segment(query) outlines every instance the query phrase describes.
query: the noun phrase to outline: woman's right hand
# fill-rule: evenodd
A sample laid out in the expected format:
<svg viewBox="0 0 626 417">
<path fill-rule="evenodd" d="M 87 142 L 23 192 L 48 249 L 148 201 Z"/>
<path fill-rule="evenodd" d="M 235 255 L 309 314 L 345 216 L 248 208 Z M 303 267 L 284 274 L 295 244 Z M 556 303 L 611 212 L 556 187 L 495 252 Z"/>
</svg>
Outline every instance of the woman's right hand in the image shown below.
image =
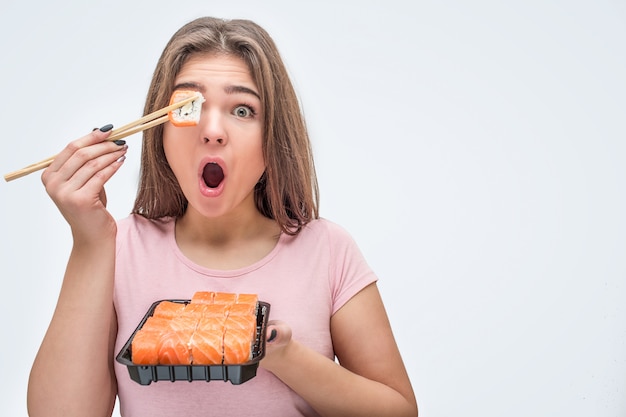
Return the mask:
<svg viewBox="0 0 626 417">
<path fill-rule="evenodd" d="M 115 220 L 106 209 L 106 197 L 103 185 L 118 171 L 123 162 L 128 148 L 124 141 L 107 142 L 106 138 L 111 134 L 112 125 L 107 125 L 93 131 L 89 134 L 68 144 L 43 173 L 41 177 L 47 192 L 71 227 L 75 241 L 93 241 L 116 232 Z"/>
</svg>

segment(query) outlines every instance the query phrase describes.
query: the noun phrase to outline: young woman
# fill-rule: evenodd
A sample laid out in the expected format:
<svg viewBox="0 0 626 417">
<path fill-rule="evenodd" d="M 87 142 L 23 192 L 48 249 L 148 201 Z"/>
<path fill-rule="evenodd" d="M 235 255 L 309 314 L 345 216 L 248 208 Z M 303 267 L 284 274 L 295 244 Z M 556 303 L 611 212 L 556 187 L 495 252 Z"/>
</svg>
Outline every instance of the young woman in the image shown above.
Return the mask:
<svg viewBox="0 0 626 417">
<path fill-rule="evenodd" d="M 32 369 L 27 397 L 30 416 L 110 416 L 118 395 L 122 416 L 394 416 L 417 416 L 417 404 L 376 285 L 376 279 L 350 236 L 337 225 L 318 216 L 316 178 L 309 140 L 296 96 L 274 43 L 262 28 L 250 21 L 201 18 L 184 25 L 171 39 L 157 64 L 145 107 L 146 114 L 167 105 L 172 93 L 180 89 L 199 91 L 205 99 L 198 125 L 178 128 L 169 123 L 144 132 L 141 179 L 133 214 L 118 222 L 107 212 L 104 185 L 122 166 L 127 144 L 106 141 L 112 126 L 106 126 L 69 144 L 41 176 L 47 191 L 71 226 L 74 243 L 55 312 Z M 241 385 L 219 382 L 156 382 L 144 387 L 131 380 L 126 368 L 113 360 L 151 304 L 158 299 L 189 299 L 196 291 L 254 293 L 271 305 L 271 319 L 265 356 L 255 377 Z"/>
</svg>

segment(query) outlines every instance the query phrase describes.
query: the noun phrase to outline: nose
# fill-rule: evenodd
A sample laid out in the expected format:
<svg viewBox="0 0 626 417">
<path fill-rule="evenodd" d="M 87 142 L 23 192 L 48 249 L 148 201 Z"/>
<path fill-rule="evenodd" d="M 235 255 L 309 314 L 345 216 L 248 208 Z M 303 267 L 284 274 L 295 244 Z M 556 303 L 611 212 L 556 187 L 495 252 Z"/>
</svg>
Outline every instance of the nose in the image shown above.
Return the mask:
<svg viewBox="0 0 626 417">
<path fill-rule="evenodd" d="M 228 136 L 222 116 L 219 112 L 211 112 L 207 111 L 202 114 L 200 119 L 201 129 L 201 136 L 204 143 L 209 144 L 225 145 L 228 141 Z"/>
</svg>

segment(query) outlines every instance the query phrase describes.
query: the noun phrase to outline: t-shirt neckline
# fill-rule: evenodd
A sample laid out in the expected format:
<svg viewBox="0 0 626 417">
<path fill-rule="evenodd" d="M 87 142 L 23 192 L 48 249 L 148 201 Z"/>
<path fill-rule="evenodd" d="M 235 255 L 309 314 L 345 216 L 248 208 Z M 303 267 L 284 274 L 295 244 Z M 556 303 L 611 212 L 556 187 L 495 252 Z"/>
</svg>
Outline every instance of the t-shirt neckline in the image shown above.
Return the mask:
<svg viewBox="0 0 626 417">
<path fill-rule="evenodd" d="M 249 273 L 262 267 L 271 261 L 277 254 L 285 243 L 286 235 L 282 231 L 275 245 L 269 253 L 259 260 L 247 266 L 241 268 L 229 270 L 224 270 L 208 268 L 198 264 L 189 259 L 180 249 L 176 241 L 175 234 L 175 219 L 172 219 L 167 226 L 167 238 L 173 252 L 181 262 L 189 268 L 201 274 L 213 277 L 222 278 L 231 278 L 241 276 Z"/>
</svg>

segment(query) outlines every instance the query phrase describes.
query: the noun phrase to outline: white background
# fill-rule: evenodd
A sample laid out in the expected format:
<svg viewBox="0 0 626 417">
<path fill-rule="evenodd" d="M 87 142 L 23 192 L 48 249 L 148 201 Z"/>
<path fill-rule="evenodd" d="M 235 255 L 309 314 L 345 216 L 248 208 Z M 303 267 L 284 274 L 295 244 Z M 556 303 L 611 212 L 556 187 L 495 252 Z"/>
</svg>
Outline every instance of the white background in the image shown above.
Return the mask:
<svg viewBox="0 0 626 417">
<path fill-rule="evenodd" d="M 416 392 L 422 416 L 571 416 L 626 417 L 626 199 L 624 192 L 626 145 L 626 4 L 622 1 L 395 1 L 251 1 L 109 1 L 3 2 L 0 11 L 1 170 L 3 174 L 57 153 L 65 143 L 109 122 L 119 126 L 140 116 L 151 73 L 164 44 L 178 27 L 199 15 L 255 19 L 271 33 L 283 54 L 303 105 L 313 141 L 321 189 L 321 215 L 341 224 L 353 234 L 377 274 L 395 333 Z M 46 195 L 38 173 L 0 186 L 2 328 L 4 333 L 0 356 L 3 384 L 0 416 L 26 416 L 25 398 L 29 369 L 53 312 L 71 242 L 68 227 Z M 107 187 L 111 212 L 123 218 L 131 208 L 137 183 L 140 135 L 129 139 L 130 150 L 126 164 Z"/>
</svg>

